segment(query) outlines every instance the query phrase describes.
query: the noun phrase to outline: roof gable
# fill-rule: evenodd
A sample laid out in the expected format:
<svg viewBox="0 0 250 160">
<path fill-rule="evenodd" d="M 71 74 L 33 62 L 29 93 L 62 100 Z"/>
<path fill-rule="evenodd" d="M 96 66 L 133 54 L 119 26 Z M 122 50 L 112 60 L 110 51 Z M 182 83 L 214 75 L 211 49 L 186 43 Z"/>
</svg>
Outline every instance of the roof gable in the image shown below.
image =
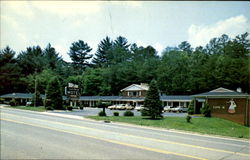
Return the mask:
<svg viewBox="0 0 250 160">
<path fill-rule="evenodd" d="M 215 89 L 209 92 L 236 92 L 222 87 L 219 88 Z"/>
<path fill-rule="evenodd" d="M 220 87 L 220 88 L 215 89 L 211 91 L 199 94 L 193 95 L 195 97 L 233 97 L 235 96 L 240 97 L 244 97 L 249 96 L 248 94 L 244 93 L 238 92 L 231 90 Z"/>
<path fill-rule="evenodd" d="M 136 84 L 133 84 L 121 90 L 122 91 L 137 91 L 144 90 L 148 90 L 148 87 L 146 86 L 144 86 Z"/>
</svg>

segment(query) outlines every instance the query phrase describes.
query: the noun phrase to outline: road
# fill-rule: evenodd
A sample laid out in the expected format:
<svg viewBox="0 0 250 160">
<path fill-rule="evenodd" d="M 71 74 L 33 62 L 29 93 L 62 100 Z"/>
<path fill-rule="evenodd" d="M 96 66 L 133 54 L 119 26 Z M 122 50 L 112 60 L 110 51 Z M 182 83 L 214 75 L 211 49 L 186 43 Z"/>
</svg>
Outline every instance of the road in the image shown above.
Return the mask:
<svg viewBox="0 0 250 160">
<path fill-rule="evenodd" d="M 174 159 L 180 160 L 197 159 L 207 159 L 222 160 L 220 159 L 245 160 L 250 159 L 250 142 L 246 140 L 209 136 L 208 136 L 177 131 L 160 129 L 115 123 L 106 123 L 99 121 L 95 121 L 84 119 L 77 119 L 54 116 L 49 113 L 41 113 L 3 108 L 1 108 L 1 159 L 132 159 L 144 160 L 148 159 L 163 160 Z"/>
</svg>

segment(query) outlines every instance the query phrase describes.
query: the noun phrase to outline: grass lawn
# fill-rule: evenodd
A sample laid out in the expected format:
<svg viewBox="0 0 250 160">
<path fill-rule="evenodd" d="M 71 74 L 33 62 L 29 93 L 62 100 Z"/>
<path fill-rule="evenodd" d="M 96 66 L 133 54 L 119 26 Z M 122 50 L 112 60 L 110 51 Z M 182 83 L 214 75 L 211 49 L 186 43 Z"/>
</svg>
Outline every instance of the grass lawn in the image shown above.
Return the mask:
<svg viewBox="0 0 250 160">
<path fill-rule="evenodd" d="M 164 119 L 156 120 L 151 120 L 144 117 L 139 116 L 131 117 L 127 117 L 121 116 L 117 117 L 113 116 L 104 117 L 94 116 L 89 116 L 87 117 L 92 119 L 99 120 L 108 120 L 118 122 L 122 122 L 139 125 L 146 126 L 150 126 L 163 128 L 170 129 L 175 129 L 189 131 L 201 133 L 205 134 L 209 134 L 227 136 L 241 138 L 250 138 L 250 128 L 248 127 L 243 126 L 230 121 L 218 118 L 213 117 L 211 118 L 200 117 L 191 119 L 191 123 L 187 123 L 185 117 L 164 117 Z"/>
<path fill-rule="evenodd" d="M 13 108 L 17 109 L 28 110 L 42 112 L 46 111 L 45 107 L 43 106 L 36 107 L 28 106 L 11 106 L 7 108 Z"/>
</svg>

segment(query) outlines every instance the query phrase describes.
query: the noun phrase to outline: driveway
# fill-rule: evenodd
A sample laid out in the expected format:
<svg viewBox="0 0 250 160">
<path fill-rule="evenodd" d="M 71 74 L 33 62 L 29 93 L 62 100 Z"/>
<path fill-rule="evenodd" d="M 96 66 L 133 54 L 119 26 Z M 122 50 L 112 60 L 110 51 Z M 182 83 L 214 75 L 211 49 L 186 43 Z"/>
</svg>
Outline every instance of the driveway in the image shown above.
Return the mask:
<svg viewBox="0 0 250 160">
<path fill-rule="evenodd" d="M 74 115 L 79 116 L 93 116 L 98 115 L 99 112 L 102 111 L 102 108 L 91 108 L 87 107 L 82 110 L 78 109 L 73 109 L 73 111 L 48 111 L 50 112 L 62 114 Z M 165 112 L 161 115 L 168 117 L 184 117 L 188 114 L 186 113 L 173 113 Z M 121 117 L 126 110 L 114 110 L 106 109 L 105 111 L 108 116 L 112 116 L 113 114 L 113 112 L 119 112 L 119 114 Z M 131 111 L 133 112 L 135 116 L 139 116 L 142 114 L 138 111 L 134 110 Z"/>
</svg>

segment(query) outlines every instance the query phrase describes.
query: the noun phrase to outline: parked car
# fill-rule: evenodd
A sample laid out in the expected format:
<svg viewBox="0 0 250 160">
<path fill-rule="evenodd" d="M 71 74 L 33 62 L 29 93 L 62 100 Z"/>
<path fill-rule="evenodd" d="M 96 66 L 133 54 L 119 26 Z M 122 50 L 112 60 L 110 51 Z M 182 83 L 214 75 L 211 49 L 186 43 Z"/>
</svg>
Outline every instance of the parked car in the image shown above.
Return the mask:
<svg viewBox="0 0 250 160">
<path fill-rule="evenodd" d="M 163 109 L 164 112 L 170 112 L 171 108 L 171 106 L 165 106 Z"/>
<path fill-rule="evenodd" d="M 116 106 L 116 109 L 121 110 L 122 110 L 126 109 L 125 104 L 120 104 Z"/>
<path fill-rule="evenodd" d="M 188 108 L 186 108 L 182 106 L 178 106 L 170 109 L 172 110 L 170 111 L 175 112 L 187 112 Z"/>
<path fill-rule="evenodd" d="M 26 106 L 31 106 L 32 104 L 32 102 L 26 102 Z"/>
<path fill-rule="evenodd" d="M 136 106 L 135 109 L 135 110 L 139 111 L 143 109 L 144 109 L 143 105 L 138 105 L 140 106 Z"/>
<path fill-rule="evenodd" d="M 135 108 L 129 104 L 126 104 L 125 107 L 126 110 L 133 110 Z"/>
<path fill-rule="evenodd" d="M 109 109 L 111 110 L 116 109 L 116 105 L 110 105 L 112 106 L 108 106 L 108 110 Z"/>
</svg>

